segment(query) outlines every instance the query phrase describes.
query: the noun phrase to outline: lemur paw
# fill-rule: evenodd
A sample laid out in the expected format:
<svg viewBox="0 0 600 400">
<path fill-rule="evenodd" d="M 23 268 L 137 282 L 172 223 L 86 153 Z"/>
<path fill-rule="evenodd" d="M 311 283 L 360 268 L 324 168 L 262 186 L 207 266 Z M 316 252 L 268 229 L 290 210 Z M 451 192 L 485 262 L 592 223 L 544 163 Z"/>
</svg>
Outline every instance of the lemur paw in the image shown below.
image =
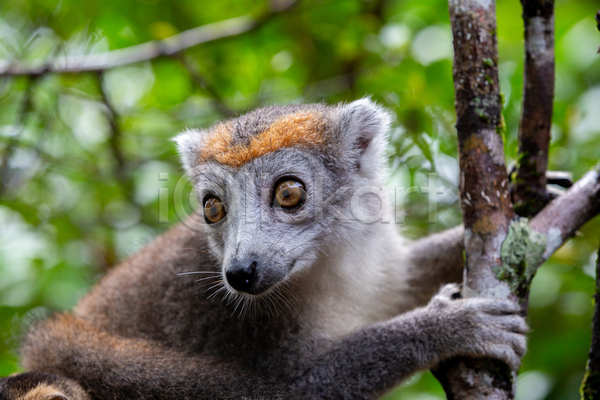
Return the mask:
<svg viewBox="0 0 600 400">
<path fill-rule="evenodd" d="M 462 297 L 460 289 L 460 285 L 455 283 L 451 283 L 443 286 L 438 293 L 432 299 L 430 303 L 434 303 L 439 306 L 444 306 L 450 303 L 451 301 L 459 299 Z"/>
<path fill-rule="evenodd" d="M 519 370 L 521 359 L 526 353 L 527 341 L 525 333 L 529 330 L 524 318 L 519 315 L 520 307 L 512 301 L 477 298 L 460 299 L 457 285 L 446 285 L 432 300 L 428 306 L 430 310 L 446 320 L 443 325 L 447 327 L 445 332 L 440 332 L 439 337 L 441 341 L 449 341 L 441 346 L 448 357 L 462 356 L 473 357 L 488 357 L 498 359 L 506 363 L 514 370 Z"/>
</svg>

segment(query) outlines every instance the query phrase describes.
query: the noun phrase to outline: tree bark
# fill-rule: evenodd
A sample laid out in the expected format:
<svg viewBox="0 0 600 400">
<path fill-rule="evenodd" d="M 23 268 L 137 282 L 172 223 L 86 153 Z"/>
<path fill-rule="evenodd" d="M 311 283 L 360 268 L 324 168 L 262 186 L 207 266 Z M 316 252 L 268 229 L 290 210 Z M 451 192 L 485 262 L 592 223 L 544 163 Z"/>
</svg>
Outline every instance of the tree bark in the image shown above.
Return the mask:
<svg viewBox="0 0 600 400">
<path fill-rule="evenodd" d="M 581 388 L 582 400 L 596 400 L 600 399 L 600 249 L 599 247 L 598 257 L 596 265 L 596 292 L 594 296 L 595 304 L 594 315 L 592 325 L 592 338 L 588 362 L 586 368 L 586 373 L 583 380 Z"/>
<path fill-rule="evenodd" d="M 525 57 L 523 102 L 519 133 L 519 146 L 518 167 L 516 175 L 513 179 L 514 187 L 512 191 L 514 208 L 518 215 L 530 218 L 541 210 L 550 199 L 549 195 L 546 189 L 547 182 L 546 175 L 549 143 L 553 109 L 555 65 L 554 46 L 554 0 L 521 0 L 523 11 L 523 17 L 525 28 Z"/>
<path fill-rule="evenodd" d="M 581 390 L 582 400 L 595 400 L 600 399 L 600 247 L 596 263 L 596 291 L 594 297 L 595 306 L 592 324 L 592 331 L 591 344 L 588 362 L 586 368 L 586 373 L 582 383 Z M 597 28 L 600 32 L 600 9 L 596 15 Z M 600 47 L 598 52 L 600 55 Z"/>
<path fill-rule="evenodd" d="M 600 32 L 600 10 L 598 10 L 598 11 L 595 18 L 597 23 L 597 27 Z M 600 46 L 597 53 L 600 54 Z"/>
<path fill-rule="evenodd" d="M 530 222 L 525 218 L 518 218 L 513 209 L 503 150 L 500 91 L 498 82 L 495 4 L 493 0 L 450 0 L 450 14 L 454 40 L 454 63 L 455 101 L 461 175 L 460 185 L 465 233 L 466 272 L 463 293 L 466 298 L 476 296 L 517 301 L 526 316 L 530 283 L 538 267 L 546 260 L 584 223 L 600 212 L 600 181 L 597 167 L 586 175 L 565 194 L 544 207 L 549 200 L 546 190 L 546 171 L 554 86 L 553 3 L 534 0 L 523 0 L 526 35 L 526 84 L 520 135 L 521 162 L 517 176 L 517 200 L 535 206 L 523 208 L 523 215 L 536 215 Z M 443 362 L 434 371 L 449 399 L 514 399 L 516 388 L 516 371 L 510 371 L 506 365 L 494 360 L 460 358 Z"/>
<path fill-rule="evenodd" d="M 454 65 L 453 69 L 459 148 L 461 204 L 465 229 L 466 275 L 463 290 L 464 297 L 516 298 L 507 284 L 499 280 L 495 271 L 502 268 L 502 245 L 507 235 L 514 213 L 510 196 L 501 132 L 501 113 L 502 107 L 498 77 L 498 63 L 496 29 L 495 2 L 490 0 L 450 0 L 449 6 L 454 42 Z M 449 399 L 513 399 L 515 375 L 506 365 L 496 360 L 459 358 L 439 364 L 434 373 L 441 383 Z"/>
</svg>

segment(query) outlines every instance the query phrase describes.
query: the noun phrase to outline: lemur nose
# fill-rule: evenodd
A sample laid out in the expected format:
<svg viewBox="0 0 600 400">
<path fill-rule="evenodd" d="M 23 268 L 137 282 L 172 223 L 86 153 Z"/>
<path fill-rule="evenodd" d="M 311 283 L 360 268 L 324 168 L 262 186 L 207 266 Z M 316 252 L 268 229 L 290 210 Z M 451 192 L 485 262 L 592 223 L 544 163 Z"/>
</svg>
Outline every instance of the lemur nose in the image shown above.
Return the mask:
<svg viewBox="0 0 600 400">
<path fill-rule="evenodd" d="M 253 286 L 256 283 L 258 275 L 256 271 L 258 265 L 256 261 L 252 261 L 251 263 L 245 266 L 233 267 L 226 271 L 226 277 L 227 281 L 234 289 L 238 291 L 250 293 Z"/>
</svg>

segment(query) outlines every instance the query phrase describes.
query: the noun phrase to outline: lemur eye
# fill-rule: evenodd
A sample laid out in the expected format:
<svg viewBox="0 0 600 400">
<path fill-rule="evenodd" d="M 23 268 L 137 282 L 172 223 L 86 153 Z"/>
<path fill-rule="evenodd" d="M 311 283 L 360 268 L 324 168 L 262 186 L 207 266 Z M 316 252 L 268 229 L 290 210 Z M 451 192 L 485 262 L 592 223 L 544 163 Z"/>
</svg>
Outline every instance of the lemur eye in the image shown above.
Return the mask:
<svg viewBox="0 0 600 400">
<path fill-rule="evenodd" d="M 290 209 L 298 207 L 303 203 L 306 197 L 306 192 L 303 184 L 299 181 L 288 179 L 276 184 L 275 189 L 274 206 L 279 206 L 286 209 Z"/>
<path fill-rule="evenodd" d="M 204 216 L 207 223 L 210 224 L 217 223 L 225 217 L 226 213 L 224 206 L 220 199 L 213 197 L 209 196 L 204 199 Z"/>
</svg>

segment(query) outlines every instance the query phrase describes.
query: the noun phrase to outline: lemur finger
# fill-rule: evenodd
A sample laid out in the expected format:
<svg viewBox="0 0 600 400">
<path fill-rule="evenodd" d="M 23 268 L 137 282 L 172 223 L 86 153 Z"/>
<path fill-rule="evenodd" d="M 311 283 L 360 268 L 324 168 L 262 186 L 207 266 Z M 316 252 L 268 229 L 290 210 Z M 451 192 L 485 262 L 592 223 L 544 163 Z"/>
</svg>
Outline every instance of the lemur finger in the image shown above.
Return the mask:
<svg viewBox="0 0 600 400">
<path fill-rule="evenodd" d="M 521 363 L 521 358 L 510 346 L 506 345 L 493 345 L 491 348 L 491 356 L 500 360 L 506 363 L 513 371 L 517 371 L 520 367 Z"/>
<path fill-rule="evenodd" d="M 527 348 L 527 340 L 526 336 L 521 333 L 517 333 L 503 330 L 503 331 L 493 333 L 490 340 L 493 345 L 505 345 L 510 346 L 514 353 L 520 357 L 524 356 L 526 352 Z"/>
<path fill-rule="evenodd" d="M 498 323 L 504 330 L 515 333 L 523 334 L 528 333 L 529 329 L 525 321 L 522 317 L 514 315 L 503 316 L 498 318 Z"/>
<path fill-rule="evenodd" d="M 436 296 L 431 300 L 439 305 L 443 305 L 453 300 L 461 297 L 460 292 L 460 285 L 453 283 L 447 284 L 442 287 Z"/>
<path fill-rule="evenodd" d="M 527 340 L 525 336 L 523 335 L 516 334 L 512 334 L 513 338 L 512 339 L 512 345 L 513 349 L 518 356 L 522 358 L 526 353 L 527 349 Z"/>
<path fill-rule="evenodd" d="M 450 299 L 456 298 L 457 295 L 460 295 L 460 285 L 459 285 L 455 283 L 451 283 L 443 286 L 438 294 L 440 296 Z"/>
<path fill-rule="evenodd" d="M 501 300 L 478 298 L 466 300 L 466 307 L 478 311 L 483 312 L 490 315 L 503 315 L 516 314 L 520 312 L 520 306 L 517 304 L 509 300 Z"/>
</svg>

